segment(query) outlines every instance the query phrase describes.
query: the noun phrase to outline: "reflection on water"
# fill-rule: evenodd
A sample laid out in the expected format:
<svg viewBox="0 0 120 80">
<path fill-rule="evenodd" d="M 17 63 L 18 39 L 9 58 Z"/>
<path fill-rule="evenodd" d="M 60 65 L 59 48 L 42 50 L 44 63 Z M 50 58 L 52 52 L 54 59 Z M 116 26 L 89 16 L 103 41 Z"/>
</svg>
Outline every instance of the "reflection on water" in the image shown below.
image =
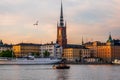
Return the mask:
<svg viewBox="0 0 120 80">
<path fill-rule="evenodd" d="M 64 70 L 56 70 L 57 77 L 56 75 L 57 79 L 55 80 L 68 80 L 69 78 L 69 69 L 67 70 L 68 69 Z"/>
<path fill-rule="evenodd" d="M 116 66 L 117 65 L 70 65 L 71 67 L 70 69 L 62 70 L 52 69 L 52 65 L 0 65 L 0 80 L 120 80 L 119 74 L 120 72 L 120 65 Z"/>
</svg>

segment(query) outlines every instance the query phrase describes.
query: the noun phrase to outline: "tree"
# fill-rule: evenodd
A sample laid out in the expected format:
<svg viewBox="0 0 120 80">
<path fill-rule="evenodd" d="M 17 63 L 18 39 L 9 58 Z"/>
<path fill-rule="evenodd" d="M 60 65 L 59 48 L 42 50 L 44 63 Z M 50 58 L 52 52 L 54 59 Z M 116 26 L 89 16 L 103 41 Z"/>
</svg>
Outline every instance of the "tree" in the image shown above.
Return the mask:
<svg viewBox="0 0 120 80">
<path fill-rule="evenodd" d="M 0 57 L 10 57 L 8 58 L 13 57 L 13 54 L 11 50 L 5 50 L 7 51 L 3 51 L 0 53 Z"/>
<path fill-rule="evenodd" d="M 41 54 L 37 52 L 35 53 L 30 54 L 35 57 L 39 57 L 40 55 Z"/>
<path fill-rule="evenodd" d="M 49 57 L 50 55 L 50 53 L 46 50 L 43 54 L 44 57 Z"/>
<path fill-rule="evenodd" d="M 38 57 L 40 56 L 40 53 L 35 53 L 35 56 Z"/>
</svg>

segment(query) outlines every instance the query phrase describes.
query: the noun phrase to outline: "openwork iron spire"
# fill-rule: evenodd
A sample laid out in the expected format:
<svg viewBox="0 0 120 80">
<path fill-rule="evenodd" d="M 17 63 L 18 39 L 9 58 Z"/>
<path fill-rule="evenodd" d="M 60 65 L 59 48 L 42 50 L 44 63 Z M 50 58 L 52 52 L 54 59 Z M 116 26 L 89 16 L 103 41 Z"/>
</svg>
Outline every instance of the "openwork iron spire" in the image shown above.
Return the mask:
<svg viewBox="0 0 120 80">
<path fill-rule="evenodd" d="M 62 26 L 63 28 L 64 24 L 63 13 L 63 11 L 62 0 L 61 1 L 61 7 L 60 18 L 60 26 Z"/>
</svg>

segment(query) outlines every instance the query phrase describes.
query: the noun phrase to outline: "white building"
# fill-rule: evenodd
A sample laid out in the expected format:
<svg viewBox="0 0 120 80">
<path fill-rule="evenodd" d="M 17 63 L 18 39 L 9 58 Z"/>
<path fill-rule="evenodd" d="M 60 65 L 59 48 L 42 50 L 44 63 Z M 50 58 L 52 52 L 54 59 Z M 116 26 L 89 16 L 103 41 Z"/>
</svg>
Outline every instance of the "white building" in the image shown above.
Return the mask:
<svg viewBox="0 0 120 80">
<path fill-rule="evenodd" d="M 46 51 L 50 53 L 50 57 L 59 58 L 63 57 L 62 56 L 62 47 L 58 45 L 60 44 L 52 43 L 51 43 L 49 44 L 45 44 L 41 45 L 40 49 L 40 53 L 41 53 L 43 57 L 43 53 Z"/>
</svg>

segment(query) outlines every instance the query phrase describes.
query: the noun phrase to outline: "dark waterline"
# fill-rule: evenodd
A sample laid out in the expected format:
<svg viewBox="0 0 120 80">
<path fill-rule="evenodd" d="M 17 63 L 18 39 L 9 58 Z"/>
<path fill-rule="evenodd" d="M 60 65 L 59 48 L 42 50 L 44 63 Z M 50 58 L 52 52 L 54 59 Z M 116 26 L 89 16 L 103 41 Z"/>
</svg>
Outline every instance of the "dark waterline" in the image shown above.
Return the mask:
<svg viewBox="0 0 120 80">
<path fill-rule="evenodd" d="M 120 80 L 120 66 L 118 65 L 70 65 L 71 67 L 70 69 L 64 70 L 58 70 L 52 69 L 52 65 L 0 65 L 0 80 Z"/>
</svg>

